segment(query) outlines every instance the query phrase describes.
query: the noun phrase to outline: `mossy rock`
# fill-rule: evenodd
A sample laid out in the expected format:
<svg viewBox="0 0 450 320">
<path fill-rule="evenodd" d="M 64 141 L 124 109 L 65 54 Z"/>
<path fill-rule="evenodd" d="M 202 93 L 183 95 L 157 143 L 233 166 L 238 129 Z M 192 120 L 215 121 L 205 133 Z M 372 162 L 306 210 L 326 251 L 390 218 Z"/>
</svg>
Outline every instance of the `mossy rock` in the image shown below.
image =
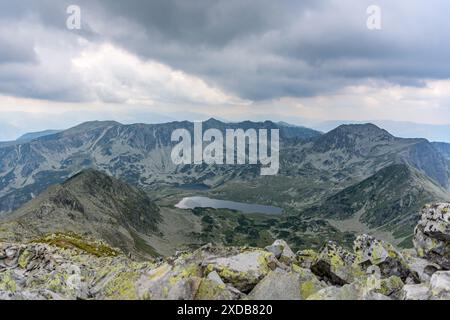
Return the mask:
<svg viewBox="0 0 450 320">
<path fill-rule="evenodd" d="M 17 289 L 17 284 L 14 278 L 13 277 L 12 273 L 10 270 L 6 270 L 6 271 L 0 273 L 0 291 L 5 291 L 15 293 Z"/>
<path fill-rule="evenodd" d="M 77 249 L 89 254 L 99 257 L 114 257 L 120 255 L 120 251 L 117 250 L 100 241 L 96 240 L 92 240 L 81 236 L 74 233 L 54 233 L 38 239 L 31 241 L 37 243 L 43 243 L 47 244 L 61 248 L 68 249 Z"/>
<path fill-rule="evenodd" d="M 220 284 L 216 282 L 209 279 L 202 279 L 196 294 L 195 296 L 195 300 L 233 300 L 236 296 L 230 292 L 224 284 Z"/>
<path fill-rule="evenodd" d="M 128 272 L 120 272 L 115 275 L 112 279 L 105 284 L 103 291 L 106 299 L 119 300 L 135 300 L 139 299 L 137 292 L 136 283 L 140 276 L 138 272 L 130 271 Z"/>
<path fill-rule="evenodd" d="M 216 271 L 224 281 L 232 284 L 236 288 L 244 293 L 248 292 L 263 278 L 272 270 L 276 268 L 276 258 L 272 253 L 261 250 L 248 250 L 233 256 L 213 258 L 206 262 L 206 268 L 208 273 L 214 271 Z"/>
<path fill-rule="evenodd" d="M 356 262 L 356 256 L 352 253 L 344 249 L 335 243 L 330 241 L 321 249 L 319 253 L 313 261 L 311 267 L 312 272 L 320 278 L 332 284 L 341 286 L 352 282 L 365 276 L 365 273 Z"/>
</svg>

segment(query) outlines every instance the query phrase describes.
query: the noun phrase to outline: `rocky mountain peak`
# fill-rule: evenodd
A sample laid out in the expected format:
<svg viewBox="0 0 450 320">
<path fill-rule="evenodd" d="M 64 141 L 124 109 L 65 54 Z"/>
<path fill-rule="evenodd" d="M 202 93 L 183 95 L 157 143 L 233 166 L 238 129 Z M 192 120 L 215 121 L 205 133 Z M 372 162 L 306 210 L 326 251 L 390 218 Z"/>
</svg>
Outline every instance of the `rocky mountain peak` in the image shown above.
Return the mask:
<svg viewBox="0 0 450 320">
<path fill-rule="evenodd" d="M 107 174 L 101 171 L 92 168 L 88 168 L 81 171 L 75 174 L 63 183 L 64 186 L 70 187 L 74 187 L 81 182 L 81 185 L 90 189 L 94 187 L 104 188 L 123 187 L 126 185 L 119 180 L 115 179 Z"/>
<path fill-rule="evenodd" d="M 339 126 L 333 130 L 331 131 L 341 132 L 345 132 L 349 134 L 360 134 L 381 135 L 385 135 L 392 136 L 389 132 L 381 128 L 374 124 L 370 123 L 366 123 L 362 124 L 344 124 Z"/>
<path fill-rule="evenodd" d="M 364 124 L 354 124 L 342 125 L 327 133 L 326 135 L 337 139 L 345 137 L 356 140 L 360 140 L 381 141 L 388 141 L 394 139 L 394 136 L 387 131 L 382 129 L 375 125 L 370 123 Z"/>
<path fill-rule="evenodd" d="M 14 238 L 29 239 L 55 232 L 71 232 L 91 236 L 105 241 L 115 247 L 121 248 L 124 252 L 144 255 L 154 251 L 142 238 L 140 234 L 148 236 L 158 231 L 158 224 L 161 220 L 160 209 L 145 192 L 96 170 L 89 169 L 82 171 L 61 184 L 53 186 L 9 216 L 9 228 Z"/>
<path fill-rule="evenodd" d="M 397 139 L 385 130 L 380 128 L 373 124 L 368 123 L 366 124 L 356 124 L 342 125 L 317 138 L 314 144 L 314 150 L 321 152 L 326 152 L 327 150 L 338 149 L 344 150 L 348 152 L 353 152 L 363 154 L 371 149 L 374 145 L 387 144 Z"/>
</svg>

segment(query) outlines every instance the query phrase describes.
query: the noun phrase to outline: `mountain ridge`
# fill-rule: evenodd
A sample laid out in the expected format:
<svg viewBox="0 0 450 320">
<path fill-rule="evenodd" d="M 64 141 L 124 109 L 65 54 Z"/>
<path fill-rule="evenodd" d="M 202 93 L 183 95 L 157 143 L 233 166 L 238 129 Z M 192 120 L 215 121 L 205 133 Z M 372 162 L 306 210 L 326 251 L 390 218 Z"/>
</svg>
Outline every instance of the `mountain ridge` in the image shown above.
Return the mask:
<svg viewBox="0 0 450 320">
<path fill-rule="evenodd" d="M 90 169 L 79 172 L 61 184 L 54 185 L 19 209 L 8 215 L 2 222 L 8 233 L 4 236 L 23 241 L 29 239 L 42 237 L 52 233 L 65 233 L 70 232 L 101 239 L 112 246 L 120 248 L 126 253 L 131 253 L 140 256 L 146 252 L 142 250 L 145 243 L 139 234 L 148 235 L 158 233 L 158 225 L 161 220 L 159 207 L 143 191 L 119 181 L 99 171 Z M 152 252 L 151 246 L 147 244 L 147 253 Z M 140 240 L 140 248 L 136 247 L 136 239 Z"/>
</svg>

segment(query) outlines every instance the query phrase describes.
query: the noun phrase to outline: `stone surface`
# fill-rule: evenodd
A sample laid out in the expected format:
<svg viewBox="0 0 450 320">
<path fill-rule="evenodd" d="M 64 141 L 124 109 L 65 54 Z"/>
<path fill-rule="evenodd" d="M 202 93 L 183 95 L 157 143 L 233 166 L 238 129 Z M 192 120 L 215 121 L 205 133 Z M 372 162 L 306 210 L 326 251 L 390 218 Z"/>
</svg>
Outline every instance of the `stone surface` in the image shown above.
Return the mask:
<svg viewBox="0 0 450 320">
<path fill-rule="evenodd" d="M 203 279 L 200 284 L 198 288 L 197 292 L 195 296 L 195 300 L 233 300 L 239 297 L 236 293 L 231 290 L 224 284 L 218 284 L 217 282 L 207 279 Z"/>
<path fill-rule="evenodd" d="M 355 262 L 356 256 L 353 254 L 342 248 L 335 243 L 330 241 L 322 248 L 317 256 L 312 263 L 311 268 L 314 274 L 332 284 L 338 285 L 342 285 L 353 282 L 355 279 L 364 274 L 362 270 Z"/>
<path fill-rule="evenodd" d="M 251 292 L 248 297 L 253 300 L 302 300 L 300 289 L 300 278 L 299 274 L 290 272 L 291 273 L 273 271 L 266 276 L 263 280 L 261 280 Z"/>
<path fill-rule="evenodd" d="M 403 257 L 391 244 L 379 240 L 369 235 L 364 234 L 357 237 L 354 242 L 354 251 L 356 255 L 356 263 L 360 265 L 363 269 L 367 269 L 370 266 L 376 266 L 378 271 L 383 279 L 392 276 L 399 276 L 404 282 L 410 280 L 416 283 L 419 282 L 419 278 L 416 272 L 412 271 Z"/>
<path fill-rule="evenodd" d="M 281 262 L 286 264 L 290 264 L 295 258 L 295 255 L 288 245 L 284 240 L 280 240 L 278 239 L 271 245 L 266 247 L 265 249 L 270 252 L 273 253 L 276 258 Z"/>
<path fill-rule="evenodd" d="M 437 271 L 439 272 L 435 272 L 431 278 L 430 283 L 430 287 L 432 298 L 435 299 L 450 300 L 450 271 Z"/>
<path fill-rule="evenodd" d="M 439 203 L 424 207 L 422 210 L 421 218 L 415 229 L 414 234 L 413 242 L 419 256 L 438 264 L 442 269 L 450 270 L 450 203 Z"/>
<path fill-rule="evenodd" d="M 403 287 L 400 294 L 400 298 L 403 300 L 428 300 L 430 297 L 430 290 L 428 285 L 426 284 L 408 284 Z"/>
<path fill-rule="evenodd" d="M 386 296 L 397 296 L 400 292 L 404 286 L 404 284 L 402 280 L 397 276 L 391 276 L 391 277 L 379 280 L 379 286 L 374 291 L 382 294 Z"/>
<path fill-rule="evenodd" d="M 253 250 L 246 252 L 240 253 L 236 255 L 225 257 L 216 257 L 205 260 L 203 264 L 207 269 L 209 271 L 216 271 L 225 283 L 231 283 L 236 288 L 243 292 L 248 292 L 263 278 L 272 270 L 276 268 L 276 259 L 273 253 L 260 250 Z"/>
<path fill-rule="evenodd" d="M 305 269 L 295 267 L 293 272 L 286 272 L 281 270 L 277 270 L 269 273 L 264 279 L 260 281 L 257 285 L 251 292 L 248 297 L 249 299 L 258 300 L 304 300 L 316 292 L 325 287 L 314 275 L 310 270 Z"/>
<path fill-rule="evenodd" d="M 218 284 L 219 285 L 225 285 L 225 284 L 216 271 L 213 271 L 208 274 L 207 279 L 212 281 Z"/>
<path fill-rule="evenodd" d="M 300 267 L 310 269 L 315 259 L 317 258 L 318 254 L 316 251 L 308 249 L 309 250 L 301 250 L 296 253 L 296 261 L 297 263 Z"/>
<path fill-rule="evenodd" d="M 433 273 L 439 270 L 440 266 L 423 258 L 419 258 L 416 253 L 415 249 L 409 249 L 404 251 L 403 249 L 402 254 L 406 261 L 409 267 L 412 271 L 416 272 L 421 282 L 429 282 Z"/>
<path fill-rule="evenodd" d="M 367 290 L 364 286 L 359 283 L 355 282 L 355 283 L 345 285 L 341 287 L 333 286 L 328 287 L 321 290 L 316 293 L 311 295 L 307 300 L 390 300 L 390 298 L 386 296 L 371 290 Z"/>
</svg>

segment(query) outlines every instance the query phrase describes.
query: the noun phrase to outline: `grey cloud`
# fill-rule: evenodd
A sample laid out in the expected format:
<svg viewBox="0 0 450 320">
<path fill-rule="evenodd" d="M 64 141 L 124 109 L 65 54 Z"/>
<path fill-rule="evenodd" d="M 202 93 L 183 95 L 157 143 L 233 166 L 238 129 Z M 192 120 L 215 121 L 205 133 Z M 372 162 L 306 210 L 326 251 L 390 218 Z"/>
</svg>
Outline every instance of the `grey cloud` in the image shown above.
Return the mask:
<svg viewBox="0 0 450 320">
<path fill-rule="evenodd" d="M 0 64 L 7 63 L 32 63 L 36 62 L 36 58 L 35 53 L 33 49 L 33 43 L 29 41 L 20 39 L 14 39 L 11 34 L 4 34 L 0 33 Z"/>
<path fill-rule="evenodd" d="M 121 35 L 110 39 L 144 57 L 158 60 L 190 73 L 198 75 L 212 83 L 235 93 L 244 98 L 256 100 L 277 98 L 284 95 L 305 96 L 323 93 L 338 89 L 344 85 L 357 83 L 368 78 L 376 78 L 403 85 L 407 84 L 420 85 L 423 78 L 441 79 L 450 77 L 450 65 L 447 61 L 450 53 L 450 44 L 445 40 L 450 26 L 444 13 L 450 9 L 448 2 L 436 0 L 425 3 L 415 0 L 408 2 L 379 1 L 382 11 L 383 27 L 382 31 L 369 31 L 366 27 L 366 9 L 373 1 L 324 1 L 191 1 L 133 1 L 125 3 L 121 1 L 97 1 L 111 17 L 119 17 L 136 23 L 143 29 L 139 37 Z M 429 22 L 427 26 L 423 26 L 424 20 Z M 438 11 L 429 8 L 441 7 Z"/>
<path fill-rule="evenodd" d="M 370 0 L 277 1 L 265 0 L 199 0 L 195 1 L 175 0 L 129 1 L 119 0 L 80 0 L 83 24 L 82 35 L 93 41 L 110 41 L 146 59 L 153 59 L 202 78 L 209 83 L 245 99 L 256 100 L 268 100 L 286 96 L 302 97 L 329 93 L 348 85 L 364 83 L 368 78 L 409 86 L 422 86 L 425 79 L 442 79 L 450 77 L 450 43 L 447 39 L 450 25 L 446 16 L 450 9 L 450 2 L 443 0 L 422 1 L 414 0 L 406 2 L 381 0 L 377 3 L 382 9 L 382 31 L 369 31 L 366 27 L 366 8 L 374 2 Z M 20 0 L 13 3 L 4 1 L 0 2 L 0 20 L 36 19 L 50 35 L 65 33 L 68 39 L 74 35 L 65 29 L 65 9 L 72 1 L 42 1 Z M 7 48 L 0 49 L 0 61 L 25 62 L 34 58 L 29 46 L 19 38 L 12 38 Z M 26 87 L 16 94 L 42 96 L 73 100 L 74 96 L 83 98 L 85 93 L 76 94 L 77 87 L 67 92 L 63 85 L 56 90 L 39 90 Z M 4 84 L 0 90 L 6 90 Z"/>
</svg>

